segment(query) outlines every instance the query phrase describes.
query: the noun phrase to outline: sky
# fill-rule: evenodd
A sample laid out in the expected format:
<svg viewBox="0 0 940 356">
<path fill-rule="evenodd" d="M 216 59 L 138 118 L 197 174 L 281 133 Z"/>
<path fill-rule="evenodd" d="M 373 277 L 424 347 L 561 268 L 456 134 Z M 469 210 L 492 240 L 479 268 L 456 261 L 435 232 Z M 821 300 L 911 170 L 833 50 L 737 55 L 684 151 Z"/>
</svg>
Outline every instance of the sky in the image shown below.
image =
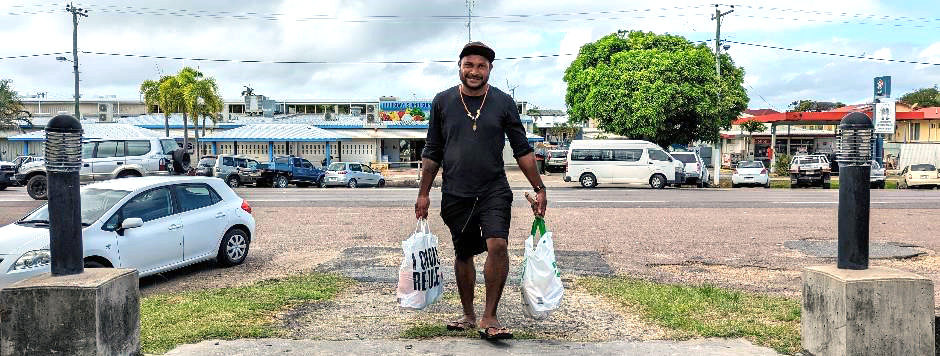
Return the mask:
<svg viewBox="0 0 940 356">
<path fill-rule="evenodd" d="M 192 66 L 217 80 L 225 100 L 238 100 L 245 84 L 274 100 L 301 99 L 377 100 L 378 96 L 395 96 L 402 100 L 427 99 L 459 82 L 456 63 L 459 50 L 468 40 L 466 0 L 391 1 L 385 0 L 332 0 L 204 1 L 168 0 L 134 1 L 104 0 L 76 2 L 76 6 L 90 10 L 88 17 L 79 19 L 79 51 L 110 53 L 121 55 L 81 54 L 79 58 L 83 99 L 112 95 L 122 98 L 139 98 L 139 83 Z M 721 34 L 735 63 L 744 68 L 750 108 L 773 108 L 783 112 L 791 102 L 801 99 L 863 103 L 871 100 L 873 76 L 892 75 L 892 96 L 940 84 L 940 8 L 932 0 L 836 0 L 740 1 L 721 4 L 721 11 L 735 10 L 723 18 Z M 638 30 L 679 35 L 696 42 L 715 39 L 714 4 L 702 1 L 563 0 L 478 0 L 473 2 L 470 39 L 490 44 L 497 56 L 489 83 L 515 95 L 516 99 L 547 109 L 565 109 L 563 74 L 581 46 L 618 30 Z M 12 79 L 14 89 L 24 96 L 45 91 L 47 98 L 72 98 L 73 76 L 71 63 L 56 61 L 56 54 L 15 59 L 6 57 L 71 51 L 72 45 L 72 22 L 63 2 L 3 0 L 0 4 L 0 79 Z M 914 64 L 824 55 L 760 47 L 753 44 L 808 51 L 928 63 Z M 276 61 L 316 61 L 320 64 L 277 64 Z M 234 62 L 198 61 L 194 58 L 228 59 Z M 420 62 L 407 64 L 365 63 L 389 61 Z M 180 57 L 189 59 L 153 59 L 140 56 Z M 539 55 L 547 58 L 507 59 Z"/>
</svg>

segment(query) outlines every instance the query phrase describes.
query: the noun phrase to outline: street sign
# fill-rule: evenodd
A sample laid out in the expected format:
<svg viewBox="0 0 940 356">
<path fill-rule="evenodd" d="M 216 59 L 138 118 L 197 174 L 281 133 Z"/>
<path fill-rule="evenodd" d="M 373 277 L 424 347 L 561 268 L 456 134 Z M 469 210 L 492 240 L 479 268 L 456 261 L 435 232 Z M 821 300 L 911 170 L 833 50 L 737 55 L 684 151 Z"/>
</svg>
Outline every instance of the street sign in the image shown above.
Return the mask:
<svg viewBox="0 0 940 356">
<path fill-rule="evenodd" d="M 875 77 L 873 86 L 874 90 L 874 95 L 875 99 L 885 98 L 890 97 L 891 87 L 891 76 L 884 76 L 880 77 Z"/>
<path fill-rule="evenodd" d="M 894 134 L 895 130 L 896 109 L 894 100 L 883 100 L 875 105 L 874 116 L 875 116 L 874 125 L 874 133 L 881 134 Z"/>
</svg>

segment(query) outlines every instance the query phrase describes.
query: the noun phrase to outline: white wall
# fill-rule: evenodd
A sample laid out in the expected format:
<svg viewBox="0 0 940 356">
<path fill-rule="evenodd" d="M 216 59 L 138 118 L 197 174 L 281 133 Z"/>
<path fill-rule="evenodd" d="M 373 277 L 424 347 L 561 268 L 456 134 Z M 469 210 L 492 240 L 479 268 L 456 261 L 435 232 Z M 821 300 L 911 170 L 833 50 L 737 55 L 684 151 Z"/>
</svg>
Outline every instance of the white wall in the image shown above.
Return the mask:
<svg viewBox="0 0 940 356">
<path fill-rule="evenodd" d="M 351 162 L 357 162 L 368 163 L 377 161 L 377 143 L 375 139 L 355 139 L 353 140 L 343 141 L 341 146 L 342 148 L 342 155 L 333 154 L 333 157 L 337 160 L 342 159 L 342 161 Z"/>
</svg>

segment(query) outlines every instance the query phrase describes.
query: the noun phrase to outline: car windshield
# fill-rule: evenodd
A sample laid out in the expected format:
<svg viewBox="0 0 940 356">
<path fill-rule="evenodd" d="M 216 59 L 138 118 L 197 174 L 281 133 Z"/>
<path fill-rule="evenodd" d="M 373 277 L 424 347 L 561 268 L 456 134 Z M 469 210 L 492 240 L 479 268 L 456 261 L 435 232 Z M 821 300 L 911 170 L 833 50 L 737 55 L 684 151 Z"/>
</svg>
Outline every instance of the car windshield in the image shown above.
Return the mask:
<svg viewBox="0 0 940 356">
<path fill-rule="evenodd" d="M 345 163 L 333 163 L 329 165 L 328 170 L 331 171 L 337 171 L 344 170 L 345 168 Z"/>
<path fill-rule="evenodd" d="M 216 162 L 216 158 L 214 157 L 204 157 L 198 162 L 198 166 L 201 167 L 210 167 L 215 166 Z"/>
<path fill-rule="evenodd" d="M 763 164 L 761 162 L 757 161 L 745 161 L 743 162 L 739 162 L 738 168 L 763 168 Z"/>
<path fill-rule="evenodd" d="M 911 171 L 935 171 L 937 170 L 935 166 L 931 164 L 916 164 L 911 166 Z"/>
<path fill-rule="evenodd" d="M 92 188 L 82 188 L 80 194 L 81 214 L 81 221 L 83 226 L 89 226 L 97 220 L 115 204 L 128 194 L 130 191 Z M 48 224 L 49 215 L 48 212 L 48 205 L 44 205 L 17 222 L 18 224 L 35 223 L 43 223 Z"/>
<path fill-rule="evenodd" d="M 684 163 L 696 163 L 695 155 L 691 154 L 683 154 L 673 153 L 672 156 L 676 159 Z"/>
</svg>

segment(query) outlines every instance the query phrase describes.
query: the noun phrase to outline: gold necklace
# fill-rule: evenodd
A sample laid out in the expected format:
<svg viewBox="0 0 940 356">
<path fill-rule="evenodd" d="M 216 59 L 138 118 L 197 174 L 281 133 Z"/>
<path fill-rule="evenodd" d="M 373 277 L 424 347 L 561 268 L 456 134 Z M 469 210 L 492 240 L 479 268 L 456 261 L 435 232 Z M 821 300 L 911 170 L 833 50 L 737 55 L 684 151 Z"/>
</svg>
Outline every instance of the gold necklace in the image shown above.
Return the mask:
<svg viewBox="0 0 940 356">
<path fill-rule="evenodd" d="M 479 117 L 487 96 L 488 92 L 489 86 L 487 85 L 481 104 L 477 111 L 475 116 L 472 114 L 464 100 L 462 91 L 459 88 L 458 90 L 463 106 L 466 112 L 468 117 L 472 120 L 472 127 L 473 131 L 476 131 L 477 125 L 477 121 Z"/>
</svg>

